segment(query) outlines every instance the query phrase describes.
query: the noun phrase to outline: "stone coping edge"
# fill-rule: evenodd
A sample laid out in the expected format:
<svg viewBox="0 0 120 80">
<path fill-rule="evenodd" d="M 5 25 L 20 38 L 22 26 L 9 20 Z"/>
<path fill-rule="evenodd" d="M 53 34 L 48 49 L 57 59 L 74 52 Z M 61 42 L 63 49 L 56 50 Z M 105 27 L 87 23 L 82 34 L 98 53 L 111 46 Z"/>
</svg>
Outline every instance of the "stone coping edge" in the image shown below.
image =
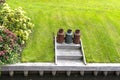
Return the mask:
<svg viewBox="0 0 120 80">
<path fill-rule="evenodd" d="M 89 63 L 86 65 L 82 64 L 84 65 L 71 65 L 73 66 L 69 65 L 57 65 L 54 63 L 16 63 L 18 64 L 14 64 L 1 66 L 1 69 L 0 70 L 3 71 L 120 71 L 120 63 Z"/>
</svg>

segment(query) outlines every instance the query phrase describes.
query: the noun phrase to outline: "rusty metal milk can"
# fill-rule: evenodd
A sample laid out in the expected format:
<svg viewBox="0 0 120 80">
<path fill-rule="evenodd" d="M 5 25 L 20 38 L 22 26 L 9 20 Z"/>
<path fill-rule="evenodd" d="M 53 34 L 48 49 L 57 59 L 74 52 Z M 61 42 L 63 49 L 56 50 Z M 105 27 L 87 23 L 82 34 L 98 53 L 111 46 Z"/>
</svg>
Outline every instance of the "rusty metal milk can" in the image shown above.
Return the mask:
<svg viewBox="0 0 120 80">
<path fill-rule="evenodd" d="M 73 43 L 73 34 L 71 29 L 68 29 L 66 33 L 65 42 L 65 43 L 70 44 L 68 43 Z"/>
<path fill-rule="evenodd" d="M 76 29 L 78 30 L 75 30 L 74 36 L 73 43 L 78 44 L 80 44 L 80 30 Z"/>
<path fill-rule="evenodd" d="M 64 30 L 63 29 L 59 29 L 59 31 L 57 33 L 57 42 L 59 43 L 63 43 L 64 41 Z"/>
</svg>

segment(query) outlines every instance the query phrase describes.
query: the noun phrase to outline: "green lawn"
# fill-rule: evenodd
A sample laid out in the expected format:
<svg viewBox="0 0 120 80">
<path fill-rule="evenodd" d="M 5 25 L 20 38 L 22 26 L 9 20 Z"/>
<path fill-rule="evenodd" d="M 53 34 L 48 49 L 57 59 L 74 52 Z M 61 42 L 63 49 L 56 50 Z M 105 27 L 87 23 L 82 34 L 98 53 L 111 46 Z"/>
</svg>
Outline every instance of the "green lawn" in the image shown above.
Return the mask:
<svg viewBox="0 0 120 80">
<path fill-rule="evenodd" d="M 7 0 L 7 3 L 13 8 L 19 7 L 20 6 L 27 12 L 26 15 L 28 15 L 32 20 L 32 21 L 35 25 L 33 32 L 28 42 L 27 43 L 26 47 L 23 52 L 22 59 L 23 62 L 50 62 L 54 61 L 54 54 L 53 35 L 52 33 L 54 32 L 56 33 L 59 28 L 64 28 L 65 30 L 69 29 L 69 28 L 74 30 L 76 29 L 80 29 L 81 31 L 82 38 L 85 54 L 85 56 L 87 60 L 87 62 L 120 62 L 120 1 L 118 0 Z"/>
</svg>

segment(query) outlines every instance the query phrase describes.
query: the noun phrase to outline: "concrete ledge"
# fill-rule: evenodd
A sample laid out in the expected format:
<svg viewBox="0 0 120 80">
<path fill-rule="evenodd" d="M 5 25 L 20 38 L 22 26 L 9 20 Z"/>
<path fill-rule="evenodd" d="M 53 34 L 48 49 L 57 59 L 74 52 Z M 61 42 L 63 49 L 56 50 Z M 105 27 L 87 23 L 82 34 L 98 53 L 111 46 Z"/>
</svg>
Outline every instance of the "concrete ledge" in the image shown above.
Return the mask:
<svg viewBox="0 0 120 80">
<path fill-rule="evenodd" d="M 86 65 L 82 64 L 84 65 L 74 65 L 70 66 L 72 65 L 66 65 L 68 64 L 64 65 L 60 64 L 61 65 L 57 65 L 53 63 L 19 63 L 17 64 L 5 65 L 1 67 L 1 71 L 120 71 L 120 64 L 116 63 L 111 64 L 113 63 L 89 63 Z"/>
</svg>

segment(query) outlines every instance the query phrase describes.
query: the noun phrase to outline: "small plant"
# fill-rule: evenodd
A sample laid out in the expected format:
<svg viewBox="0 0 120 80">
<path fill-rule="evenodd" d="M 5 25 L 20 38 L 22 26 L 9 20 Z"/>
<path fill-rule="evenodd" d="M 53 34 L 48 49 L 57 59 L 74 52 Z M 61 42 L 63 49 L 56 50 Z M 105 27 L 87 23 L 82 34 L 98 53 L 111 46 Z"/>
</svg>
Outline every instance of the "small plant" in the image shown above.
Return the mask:
<svg viewBox="0 0 120 80">
<path fill-rule="evenodd" d="M 3 27 L 1 28 L 0 29 L 0 64 L 6 64 L 15 63 L 19 61 L 18 59 L 18 55 L 19 45 L 17 42 L 18 38 L 17 38 L 16 34 L 15 34 L 9 30 L 8 29 L 4 29 Z"/>
<path fill-rule="evenodd" d="M 23 14 L 25 14 L 25 13 L 22 9 L 21 7 L 17 9 L 12 9 L 8 6 L 9 5 L 5 3 L 0 11 L 0 25 L 4 25 L 5 27 L 13 32 L 17 35 L 18 39 L 18 43 L 21 44 L 25 44 L 26 40 L 27 41 L 33 27 L 34 26 L 31 22 L 30 18 L 29 18 Z"/>
</svg>

